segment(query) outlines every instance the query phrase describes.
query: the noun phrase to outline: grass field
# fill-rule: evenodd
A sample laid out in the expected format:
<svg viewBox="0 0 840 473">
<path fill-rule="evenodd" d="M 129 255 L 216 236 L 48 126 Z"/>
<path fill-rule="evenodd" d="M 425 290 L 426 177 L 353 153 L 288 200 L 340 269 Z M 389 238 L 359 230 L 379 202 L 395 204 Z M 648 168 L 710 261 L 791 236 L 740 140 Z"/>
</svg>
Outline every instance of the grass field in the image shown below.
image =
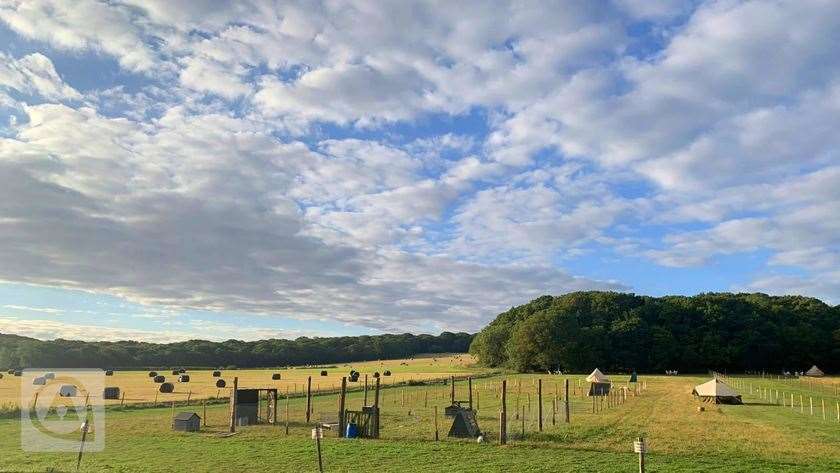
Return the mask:
<svg viewBox="0 0 840 473">
<path fill-rule="evenodd" d="M 391 376 L 382 376 L 381 382 L 385 384 L 395 384 L 412 380 L 442 379 L 452 375 L 477 374 L 480 370 L 472 367 L 473 359 L 468 355 L 420 356 L 412 359 L 342 364 L 319 368 L 262 369 L 222 370 L 220 378 L 214 378 L 211 370 L 189 370 L 190 382 L 179 384 L 177 375 L 173 375 L 168 369 L 156 371 L 175 385 L 175 392 L 170 394 L 159 393 L 157 384 L 148 376 L 149 371 L 115 371 L 113 375 L 105 378 L 107 386 L 119 387 L 127 403 L 166 402 L 229 396 L 234 377 L 238 377 L 239 387 L 277 387 L 282 393 L 301 394 L 305 391 L 308 376 L 312 378 L 312 390 L 316 392 L 323 391 L 335 392 L 341 381 L 342 376 L 347 376 L 351 368 L 361 373 L 360 384 L 367 373 L 371 383 L 375 372 L 382 374 L 387 370 L 391 372 Z M 21 378 L 5 374 L 0 381 L 0 406 L 18 405 L 20 400 Z M 42 392 L 41 399 L 50 398 L 65 380 L 59 376 L 55 381 L 37 389 Z M 227 388 L 216 389 L 216 379 L 225 379 Z M 105 401 L 106 405 L 123 403 L 123 399 Z M 281 380 L 271 380 L 273 372 L 281 375 Z M 81 389 L 79 396 L 87 396 L 87 392 Z M 321 370 L 327 370 L 327 376 L 321 376 Z M 90 393 L 93 398 L 102 393 Z"/>
<path fill-rule="evenodd" d="M 446 438 L 450 420 L 439 415 L 441 441 L 434 442 L 434 408 L 442 409 L 449 401 L 449 386 L 439 385 L 389 387 L 382 390 L 382 440 L 337 439 L 331 431 L 323 441 L 325 471 L 351 471 L 368 470 L 410 472 L 535 471 L 585 471 L 616 472 L 637 471 L 637 456 L 632 453 L 632 440 L 641 435 L 649 441 L 648 471 L 774 472 L 779 471 L 820 472 L 840 471 L 840 423 L 765 400 L 756 385 L 796 387 L 804 395 L 829 401 L 838 378 L 823 378 L 819 384 L 738 377 L 738 383 L 753 383 L 753 395 L 743 390 L 745 406 L 705 406 L 705 412 L 689 394 L 692 387 L 706 379 L 698 377 L 639 377 L 647 389 L 635 397 L 631 391 L 625 402 L 592 413 L 592 401 L 583 394 L 582 374 L 571 376 L 571 424 L 564 425 L 560 408 L 553 419 L 555 391 L 562 393 L 562 377 L 545 375 L 507 375 L 510 442 L 506 447 L 497 445 L 500 376 L 473 380 L 475 405 L 478 409 L 479 423 L 490 441 L 484 444 Z M 314 442 L 310 438 L 311 425 L 304 424 L 305 398 L 293 398 L 280 401 L 279 425 L 242 427 L 235 436 L 224 438 L 218 435 L 226 429 L 228 413 L 226 405 L 207 405 L 207 426 L 198 434 L 177 433 L 170 430 L 171 408 L 109 408 L 106 417 L 106 451 L 85 456 L 82 471 L 134 472 L 139 471 L 194 472 L 266 470 L 283 471 L 317 471 Z M 75 453 L 28 453 L 21 451 L 18 420 L 0 420 L 0 471 L 73 471 Z M 313 398 L 313 421 L 334 420 L 337 415 L 337 395 L 326 394 Z M 544 432 L 538 432 L 537 379 L 543 379 Z M 362 405 L 362 392 L 348 394 L 348 409 Z M 175 408 L 205 414 L 202 402 Z M 466 399 L 466 382 L 457 382 L 456 399 Z M 627 377 L 611 376 L 616 387 L 626 386 Z M 285 407 L 289 404 L 289 435 L 285 433 Z"/>
</svg>

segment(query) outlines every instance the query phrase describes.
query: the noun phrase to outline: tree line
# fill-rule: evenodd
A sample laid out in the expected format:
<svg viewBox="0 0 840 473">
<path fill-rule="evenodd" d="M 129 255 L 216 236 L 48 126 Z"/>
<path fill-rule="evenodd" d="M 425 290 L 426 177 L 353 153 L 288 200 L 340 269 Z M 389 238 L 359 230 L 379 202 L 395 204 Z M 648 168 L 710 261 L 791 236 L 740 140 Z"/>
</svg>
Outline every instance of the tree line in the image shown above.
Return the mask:
<svg viewBox="0 0 840 473">
<path fill-rule="evenodd" d="M 198 340 L 164 344 L 129 341 L 107 342 L 88 342 L 60 339 L 45 341 L 13 335 L 0 334 L 0 368 L 115 368 L 206 367 L 267 367 L 340 363 L 386 359 L 406 358 L 423 353 L 465 353 L 469 347 L 472 339 L 472 334 L 444 332 L 437 336 L 405 334 L 343 337 L 301 337 L 294 340 L 274 339 L 247 342 L 236 340 L 217 342 Z"/>
<path fill-rule="evenodd" d="M 556 297 L 544 296 L 500 314 L 474 338 L 469 351 L 485 365 L 527 371 L 557 370 L 583 372 L 597 367 L 612 372 L 662 372 L 667 369 L 685 372 L 765 370 L 769 372 L 805 370 L 815 363 L 827 372 L 840 372 L 840 306 L 832 307 L 817 299 L 799 296 L 769 296 L 765 294 L 708 293 L 690 297 L 679 296 L 653 297 L 611 292 L 576 292 Z"/>
</svg>

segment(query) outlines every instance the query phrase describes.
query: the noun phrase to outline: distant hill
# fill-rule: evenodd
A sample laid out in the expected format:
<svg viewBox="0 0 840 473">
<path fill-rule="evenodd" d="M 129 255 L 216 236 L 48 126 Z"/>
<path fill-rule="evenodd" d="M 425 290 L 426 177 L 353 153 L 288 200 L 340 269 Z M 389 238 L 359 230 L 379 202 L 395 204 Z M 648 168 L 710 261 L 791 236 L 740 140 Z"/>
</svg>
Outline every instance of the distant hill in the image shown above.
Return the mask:
<svg viewBox="0 0 840 473">
<path fill-rule="evenodd" d="M 15 335 L 0 334 L 0 368 L 48 367 L 52 368 L 97 367 L 129 368 L 178 366 L 213 367 L 219 366 L 258 367 L 349 362 L 382 359 L 406 358 L 417 354 L 466 352 L 472 340 L 472 334 L 444 332 L 437 336 L 404 334 L 392 335 L 316 338 L 302 337 L 294 340 L 274 339 L 249 342 L 234 340 L 215 342 L 200 340 L 161 344 L 130 341 L 110 342 L 89 342 L 62 340 L 43 341 Z"/>
<path fill-rule="evenodd" d="M 817 299 L 799 296 L 769 296 L 765 294 L 708 293 L 690 297 L 677 296 L 653 297 L 611 292 L 576 292 L 556 297 L 544 296 L 500 314 L 474 338 L 470 350 L 483 364 L 494 367 L 505 366 L 522 371 L 566 370 L 585 371 L 598 367 L 611 371 L 635 370 L 653 372 L 675 369 L 684 372 L 702 372 L 710 369 L 740 371 L 751 370 L 805 370 L 815 363 L 828 372 L 840 372 L 840 306 L 832 307 Z"/>
</svg>

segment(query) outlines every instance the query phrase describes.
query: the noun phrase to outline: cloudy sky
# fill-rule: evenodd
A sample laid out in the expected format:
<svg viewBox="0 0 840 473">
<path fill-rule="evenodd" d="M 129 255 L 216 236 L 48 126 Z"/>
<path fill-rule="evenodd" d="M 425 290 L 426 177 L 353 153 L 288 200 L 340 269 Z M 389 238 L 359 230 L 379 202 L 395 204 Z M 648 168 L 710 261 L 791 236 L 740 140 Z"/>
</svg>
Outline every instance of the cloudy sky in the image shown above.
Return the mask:
<svg viewBox="0 0 840 473">
<path fill-rule="evenodd" d="M 653 295 L 730 291 L 807 294 L 840 304 L 840 3 L 834 0 L 700 1 L 638 0 L 535 2 L 448 2 L 145 0 L 0 0 L 0 331 L 45 338 L 170 340 L 286 337 L 393 332 L 437 333 L 443 330 L 476 330 L 500 311 L 538 296 L 584 289 L 613 289 Z"/>
</svg>

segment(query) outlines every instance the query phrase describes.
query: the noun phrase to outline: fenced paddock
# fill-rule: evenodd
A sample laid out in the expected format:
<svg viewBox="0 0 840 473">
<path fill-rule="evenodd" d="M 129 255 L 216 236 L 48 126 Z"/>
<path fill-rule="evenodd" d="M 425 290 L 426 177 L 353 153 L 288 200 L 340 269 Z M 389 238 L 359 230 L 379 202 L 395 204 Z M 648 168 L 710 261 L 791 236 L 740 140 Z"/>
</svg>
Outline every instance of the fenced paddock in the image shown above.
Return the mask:
<svg viewBox="0 0 840 473">
<path fill-rule="evenodd" d="M 720 471 L 838 471 L 840 464 L 840 426 L 787 412 L 784 408 L 746 396 L 744 406 L 708 406 L 703 413 L 696 410 L 702 404 L 689 395 L 692 387 L 708 378 L 697 376 L 639 376 L 639 383 L 647 389 L 623 399 L 597 399 L 594 413 L 583 374 L 568 376 L 536 374 L 473 378 L 473 403 L 478 412 L 478 424 L 487 434 L 488 442 L 479 446 L 474 440 L 446 438 L 450 420 L 443 417 L 443 408 L 450 403 L 450 386 L 445 384 L 385 386 L 380 392 L 381 421 L 380 440 L 338 439 L 335 431 L 327 431 L 322 443 L 326 471 L 468 471 L 633 471 L 635 459 L 630 447 L 633 439 L 643 435 L 650 444 L 649 467 L 651 471 L 697 471 L 699 466 Z M 221 467 L 233 471 L 264 467 L 267 459 L 279 459 L 286 471 L 314 471 L 315 462 L 310 423 L 306 423 L 306 397 L 284 397 L 281 391 L 277 424 L 240 427 L 234 437 L 220 437 L 227 429 L 229 417 L 228 405 L 207 403 L 201 399 L 157 409 L 109 409 L 107 418 L 108 438 L 107 451 L 85 460 L 92 471 L 108 469 L 167 471 L 217 471 Z M 0 472 L 22 458 L 16 446 L 17 434 L 13 420 L 0 420 L 0 446 L 7 454 L 0 461 Z M 311 421 L 334 421 L 338 412 L 339 396 L 325 393 L 311 398 Z M 171 415 L 183 411 L 197 412 L 206 424 L 200 433 L 171 432 Z M 498 446 L 500 397 L 499 387 L 503 379 L 507 382 L 508 446 Z M 65 468 L 75 460 L 71 454 L 26 458 L 26 463 L 41 472 L 48 467 Z M 570 379 L 570 424 L 564 423 L 562 414 L 563 380 Z M 364 392 L 352 391 L 347 394 L 346 409 L 358 410 L 364 401 Z M 627 385 L 628 377 L 609 373 L 615 392 Z M 542 380 L 543 431 L 539 430 L 538 380 Z M 460 379 L 456 384 L 456 399 L 467 399 L 467 383 Z M 439 442 L 434 440 L 435 409 L 438 413 Z M 555 407 L 555 392 L 560 401 Z"/>
</svg>

